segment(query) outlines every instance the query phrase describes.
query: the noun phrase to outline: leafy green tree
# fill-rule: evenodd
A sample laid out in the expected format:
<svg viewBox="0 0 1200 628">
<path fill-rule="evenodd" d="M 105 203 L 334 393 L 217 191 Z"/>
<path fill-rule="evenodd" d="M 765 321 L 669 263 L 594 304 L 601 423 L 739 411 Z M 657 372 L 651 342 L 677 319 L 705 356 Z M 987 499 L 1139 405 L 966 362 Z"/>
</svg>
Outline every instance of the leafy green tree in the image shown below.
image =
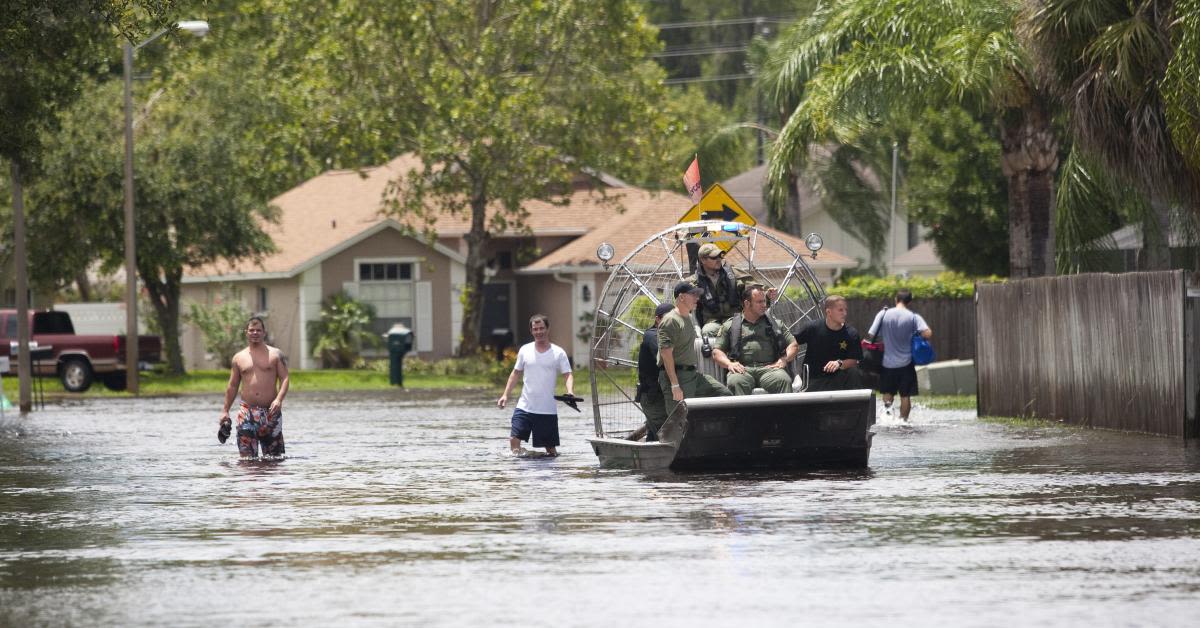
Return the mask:
<svg viewBox="0 0 1200 628">
<path fill-rule="evenodd" d="M 341 66 L 339 90 L 368 87 L 379 92 L 380 112 L 403 127 L 392 152 L 412 152 L 422 160 L 422 166 L 393 182 L 389 194 L 389 210 L 433 238 L 438 215 L 454 214 L 468 217 L 465 300 L 459 352 L 467 356 L 477 349 L 486 253 L 493 233 L 522 230 L 525 201 L 564 202 L 580 172 L 607 172 L 633 181 L 661 179 L 678 165 L 668 163 L 667 138 L 677 130 L 665 113 L 661 69 L 646 59 L 658 46 L 639 4 L 633 0 L 558 0 L 532 3 L 524 0 L 409 0 L 405 2 L 363 2 L 346 9 L 356 27 L 353 37 L 331 42 L 324 61 Z"/>
<path fill-rule="evenodd" d="M 186 321 L 199 329 L 203 337 L 206 350 L 214 355 L 223 368 L 231 368 L 232 358 L 246 343 L 245 329 L 250 313 L 242 301 L 241 291 L 230 284 L 219 292 L 212 304 L 189 302 Z"/>
<path fill-rule="evenodd" d="M 322 305 L 319 319 L 308 323 L 308 333 L 312 341 L 311 352 L 320 358 L 325 368 L 351 368 L 355 365 L 363 348 L 381 346 L 382 340 L 369 328 L 375 316 L 374 306 L 357 300 L 344 293 L 337 293 L 325 299 Z"/>
<path fill-rule="evenodd" d="M 181 280 L 185 268 L 196 268 L 222 260 L 253 259 L 273 250 L 273 244 L 260 225 L 276 217 L 263 190 L 241 174 L 250 158 L 232 133 L 237 129 L 237 112 L 219 109 L 205 98 L 232 88 L 233 76 L 222 82 L 209 75 L 192 80 L 172 75 L 170 85 L 152 85 L 137 122 L 135 143 L 137 268 L 162 332 L 170 373 L 184 372 L 179 338 Z M 31 228 L 41 234 L 30 252 L 39 273 L 72 277 L 72 265 L 83 263 L 94 250 L 108 269 L 116 268 L 124 259 L 120 127 L 120 83 L 109 81 L 84 85 L 85 98 L 62 113 L 62 130 L 44 140 L 47 146 L 42 175 L 31 191 Z"/>
<path fill-rule="evenodd" d="M 10 0 L 0 12 L 0 113 L 0 158 L 8 160 L 11 167 L 5 177 L 5 198 L 12 198 L 14 205 L 24 205 L 23 181 L 36 179 L 43 138 L 57 127 L 60 110 L 80 97 L 79 83 L 85 78 L 110 72 L 113 56 L 119 49 L 119 37 L 135 40 L 146 33 L 168 25 L 176 3 L 169 0 Z M 16 220 L 26 221 L 23 215 L 4 216 L 5 242 L 13 242 Z M 0 254 L 0 261 L 8 260 L 14 251 L 6 247 Z"/>
<path fill-rule="evenodd" d="M 404 20 L 411 1 L 348 0 L 206 0 L 201 11 L 214 27 L 201 45 L 171 41 L 149 52 L 162 52 L 162 58 L 148 61 L 167 83 L 174 77 L 190 77 L 218 111 L 232 112 L 221 121 L 229 126 L 229 135 L 243 147 L 241 173 L 271 198 L 328 169 L 349 169 L 378 165 L 395 156 L 399 144 L 413 129 L 414 120 L 397 116 L 392 102 L 396 87 L 381 80 L 378 67 L 392 62 L 386 54 L 408 54 L 401 46 L 386 52 L 377 45 L 382 34 L 368 21 L 377 13 Z"/>
<path fill-rule="evenodd" d="M 0 112 L 0 156 L 26 167 L 33 166 L 43 131 L 54 126 L 58 109 L 79 97 L 78 84 L 81 78 L 105 72 L 113 59 L 107 55 L 119 51 L 117 33 L 131 40 L 169 23 L 169 16 L 176 3 L 169 0 L 122 1 L 118 0 L 9 0 L 0 14 Z"/>
<path fill-rule="evenodd" d="M 773 144 L 768 178 L 773 205 L 780 206 L 786 196 L 786 183 L 796 165 L 805 163 L 813 142 L 854 143 L 856 137 L 886 119 L 910 118 L 927 108 L 958 102 L 973 110 L 990 109 L 998 123 L 999 165 L 1007 178 L 1010 272 L 1015 278 L 1053 273 L 1054 179 L 1059 157 L 1058 135 L 1053 125 L 1054 103 L 1033 77 L 1029 57 L 1016 36 L 1019 4 L 1006 0 L 839 0 L 821 6 L 811 17 L 782 36 L 763 72 L 763 86 L 774 104 L 790 114 L 778 140 Z"/>
<path fill-rule="evenodd" d="M 1005 275 L 1009 268 L 1008 220 L 1004 176 L 995 166 L 1000 158 L 1001 147 L 988 131 L 986 118 L 981 121 L 960 107 L 950 106 L 937 109 L 927 109 L 910 126 L 905 161 L 906 171 L 904 190 L 905 206 L 909 219 L 928 226 L 939 256 L 948 268 L 972 276 Z"/>
<path fill-rule="evenodd" d="M 663 180 L 652 182 L 682 193 L 681 175 L 695 157 L 699 159 L 703 188 L 736 175 L 753 166 L 752 154 L 749 149 L 751 136 L 744 129 L 739 127 L 734 113 L 707 99 L 699 88 L 678 89 L 673 97 L 666 103 L 668 116 L 677 121 L 679 131 L 670 137 L 669 151 L 670 161 L 675 167 L 666 172 Z"/>
</svg>

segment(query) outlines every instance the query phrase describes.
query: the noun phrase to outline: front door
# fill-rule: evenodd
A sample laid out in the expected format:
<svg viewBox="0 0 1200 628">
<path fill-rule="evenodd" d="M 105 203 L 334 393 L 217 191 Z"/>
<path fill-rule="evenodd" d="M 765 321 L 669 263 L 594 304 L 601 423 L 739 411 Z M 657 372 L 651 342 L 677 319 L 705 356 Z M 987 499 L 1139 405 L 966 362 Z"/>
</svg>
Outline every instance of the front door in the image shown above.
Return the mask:
<svg viewBox="0 0 1200 628">
<path fill-rule="evenodd" d="M 500 342 L 506 346 L 510 346 L 516 336 L 516 331 L 512 326 L 511 314 L 512 294 L 513 284 L 505 282 L 487 283 L 483 287 L 482 309 L 479 344 L 494 346 L 498 340 L 493 337 L 493 333 L 499 330 L 508 334 Z"/>
</svg>

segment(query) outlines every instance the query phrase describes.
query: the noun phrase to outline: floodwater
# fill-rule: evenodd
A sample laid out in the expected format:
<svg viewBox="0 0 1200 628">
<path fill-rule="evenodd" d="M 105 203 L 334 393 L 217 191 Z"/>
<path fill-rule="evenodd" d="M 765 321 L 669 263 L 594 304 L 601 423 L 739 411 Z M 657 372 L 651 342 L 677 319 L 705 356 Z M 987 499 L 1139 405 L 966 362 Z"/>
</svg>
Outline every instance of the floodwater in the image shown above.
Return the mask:
<svg viewBox="0 0 1200 628">
<path fill-rule="evenodd" d="M 220 396 L 75 402 L 0 423 L 0 626 L 75 625 L 151 626 L 288 625 L 615 626 L 1195 626 L 1200 616 L 1200 449 L 1165 438 L 1057 428 L 1033 428 L 983 423 L 967 412 L 916 410 L 914 426 L 880 425 L 867 472 L 682 474 L 600 470 L 588 444 L 591 418 L 563 409 L 561 458 L 515 459 L 505 456 L 508 416 L 484 398 L 405 400 L 398 395 L 291 396 L 285 408 L 286 461 L 239 464 L 234 444 L 218 445 L 215 436 Z"/>
</svg>

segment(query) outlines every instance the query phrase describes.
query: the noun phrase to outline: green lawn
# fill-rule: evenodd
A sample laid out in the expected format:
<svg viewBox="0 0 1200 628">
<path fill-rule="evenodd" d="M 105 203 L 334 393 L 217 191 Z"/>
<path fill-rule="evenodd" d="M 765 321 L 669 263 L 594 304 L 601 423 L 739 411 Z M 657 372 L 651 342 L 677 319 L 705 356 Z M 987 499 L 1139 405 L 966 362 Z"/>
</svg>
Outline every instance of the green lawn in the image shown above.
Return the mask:
<svg viewBox="0 0 1200 628">
<path fill-rule="evenodd" d="M 395 389 L 388 383 L 388 374 L 367 370 L 292 370 L 291 375 L 290 391 L 384 390 Z M 170 376 L 153 372 L 141 374 L 141 394 L 147 396 L 165 396 L 187 394 L 223 394 L 230 374 L 224 370 L 196 370 L 182 376 Z M 431 375 L 407 375 L 405 379 L 405 388 L 411 390 L 457 390 L 498 388 L 477 376 Z M 42 385 L 48 397 L 126 397 L 129 393 L 108 391 L 99 381 L 83 394 L 67 393 L 58 379 L 42 378 L 33 384 Z M 17 381 L 14 374 L 3 377 L 3 392 L 11 401 L 17 397 Z"/>
<path fill-rule="evenodd" d="M 923 394 L 913 398 L 914 402 L 930 409 L 947 410 L 970 410 L 974 411 L 976 408 L 976 395 L 925 395 Z"/>
<path fill-rule="evenodd" d="M 1045 419 L 1030 417 L 979 417 L 980 422 L 1023 428 L 1047 428 L 1070 429 L 1085 429 L 1080 426 L 1071 425 L 1062 421 Z"/>
</svg>

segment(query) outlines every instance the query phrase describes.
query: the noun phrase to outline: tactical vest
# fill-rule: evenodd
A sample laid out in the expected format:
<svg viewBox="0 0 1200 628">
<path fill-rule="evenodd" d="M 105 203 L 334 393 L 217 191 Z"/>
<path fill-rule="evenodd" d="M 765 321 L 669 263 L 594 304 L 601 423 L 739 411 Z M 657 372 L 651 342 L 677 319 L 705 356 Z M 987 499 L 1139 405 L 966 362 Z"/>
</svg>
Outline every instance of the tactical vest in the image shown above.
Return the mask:
<svg viewBox="0 0 1200 628">
<path fill-rule="evenodd" d="M 732 361 L 740 361 L 742 354 L 741 326 L 744 320 L 744 315 L 740 312 L 732 316 L 730 332 L 730 350 L 727 354 Z M 763 317 L 766 322 L 766 333 L 775 348 L 775 358 L 779 359 L 786 355 L 786 346 L 782 346 L 783 336 L 775 331 L 770 315 L 765 313 Z M 792 366 L 789 362 L 786 366 L 787 372 L 792 373 Z"/>
<path fill-rule="evenodd" d="M 704 294 L 701 298 L 695 313 L 701 326 L 705 324 L 706 315 L 715 319 L 719 317 L 720 311 L 720 302 L 716 288 L 701 268 L 696 271 L 697 285 L 704 290 Z M 724 265 L 719 272 L 718 281 L 724 284 L 726 288 L 726 295 L 732 305 L 736 304 L 738 299 L 736 283 L 732 275 Z"/>
</svg>

